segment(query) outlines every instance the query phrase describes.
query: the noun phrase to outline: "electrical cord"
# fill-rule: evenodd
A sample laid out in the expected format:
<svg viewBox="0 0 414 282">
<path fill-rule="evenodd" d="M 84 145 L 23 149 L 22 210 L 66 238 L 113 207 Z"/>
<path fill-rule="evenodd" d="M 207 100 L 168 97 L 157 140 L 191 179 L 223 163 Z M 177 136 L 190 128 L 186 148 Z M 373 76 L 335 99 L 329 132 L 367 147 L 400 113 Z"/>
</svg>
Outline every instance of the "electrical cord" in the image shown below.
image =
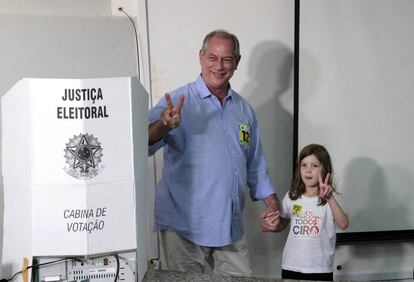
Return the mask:
<svg viewBox="0 0 414 282">
<path fill-rule="evenodd" d="M 76 258 L 63 258 L 61 259 L 60 259 L 48 262 L 32 265 L 26 267 L 26 269 L 23 269 L 15 273 L 11 278 L 7 279 L 0 279 L 0 282 L 7 282 L 12 281 L 20 274 L 24 274 L 22 273 L 28 270 L 33 268 L 37 268 L 43 266 L 56 263 L 58 262 L 70 260 L 74 259 L 78 259 Z"/>
<path fill-rule="evenodd" d="M 116 269 L 116 273 L 115 277 L 114 282 L 116 282 L 119 276 L 120 264 L 119 258 L 118 254 L 114 253 L 113 256 L 115 257 L 117 265 Z"/>
<path fill-rule="evenodd" d="M 123 13 L 128 17 L 132 24 L 134 31 L 136 48 L 137 58 L 137 75 L 139 81 L 140 79 L 140 59 L 139 46 L 138 33 L 135 24 L 133 20 L 129 15 L 129 14 L 124 11 L 122 7 L 119 7 L 118 10 Z"/>
<path fill-rule="evenodd" d="M 136 51 L 137 55 L 137 62 L 138 80 L 140 80 L 140 64 L 139 66 L 140 60 L 139 43 L 137 30 L 134 22 L 132 18 L 124 11 L 122 7 L 118 7 L 118 10 L 123 13 L 128 17 L 131 22 L 135 32 Z M 156 187 L 158 178 L 157 175 L 157 169 L 156 158 L 154 157 L 151 159 L 153 160 L 152 164 L 154 173 L 154 184 Z M 153 97 L 151 88 L 151 84 L 150 82 L 149 89 L 150 87 L 149 96 L 150 108 L 154 107 L 153 106 Z M 160 251 L 160 246 L 159 237 L 157 234 L 157 252 L 159 255 Z M 159 260 L 159 256 L 158 254 L 158 258 Z"/>
<path fill-rule="evenodd" d="M 128 266 L 128 267 L 131 272 L 131 274 L 132 272 L 135 276 L 136 272 L 131 266 L 128 259 L 125 257 L 121 256 L 118 254 L 119 259 L 123 259 L 121 260 L 125 261 L 126 266 Z"/>
<path fill-rule="evenodd" d="M 68 258 L 63 258 L 48 262 L 27 266 L 26 268 L 19 271 L 13 274 L 11 278 L 5 279 L 7 278 L 0 279 L 0 282 L 8 282 L 12 281 L 19 275 L 30 269 L 33 269 L 48 265 L 53 264 L 64 261 L 73 260 L 81 261 L 82 258 L 72 257 Z M 115 282 L 119 279 L 120 265 L 120 258 L 118 254 L 114 253 L 113 255 L 116 261 L 116 272 L 114 282 Z M 126 259 L 122 257 L 122 259 L 126 260 Z"/>
</svg>

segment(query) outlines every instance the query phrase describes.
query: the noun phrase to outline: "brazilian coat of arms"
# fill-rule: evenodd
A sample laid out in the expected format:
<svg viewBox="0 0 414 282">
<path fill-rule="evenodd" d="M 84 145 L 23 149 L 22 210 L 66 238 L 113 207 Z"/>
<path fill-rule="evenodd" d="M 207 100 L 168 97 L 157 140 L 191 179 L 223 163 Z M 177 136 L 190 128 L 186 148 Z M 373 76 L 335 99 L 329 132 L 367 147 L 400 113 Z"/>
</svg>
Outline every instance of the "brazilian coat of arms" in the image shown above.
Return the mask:
<svg viewBox="0 0 414 282">
<path fill-rule="evenodd" d="M 90 179 L 98 175 L 103 168 L 102 161 L 102 153 L 103 149 L 100 143 L 97 138 L 87 133 L 83 134 L 82 133 L 78 135 L 74 135 L 74 137 L 69 139 L 69 141 L 64 149 L 66 161 L 66 165 L 64 169 L 68 174 L 76 178 L 81 179 Z"/>
</svg>

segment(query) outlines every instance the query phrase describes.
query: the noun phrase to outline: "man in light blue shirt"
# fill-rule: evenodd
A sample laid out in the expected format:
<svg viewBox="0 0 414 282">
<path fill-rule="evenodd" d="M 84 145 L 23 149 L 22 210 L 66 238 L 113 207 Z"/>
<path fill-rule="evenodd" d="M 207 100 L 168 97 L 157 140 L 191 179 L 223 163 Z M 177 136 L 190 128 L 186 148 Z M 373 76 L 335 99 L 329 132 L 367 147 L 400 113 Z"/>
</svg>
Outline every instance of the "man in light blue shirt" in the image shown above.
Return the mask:
<svg viewBox="0 0 414 282">
<path fill-rule="evenodd" d="M 206 260 L 214 260 L 214 271 L 221 274 L 234 275 L 251 275 L 251 270 L 242 222 L 245 194 L 248 186 L 252 200 L 264 200 L 268 208 L 262 217 L 261 226 L 263 231 L 271 231 L 279 222 L 278 215 L 273 223 L 265 219 L 279 213 L 279 202 L 269 177 L 267 165 L 259 137 L 259 130 L 255 114 L 251 106 L 231 88 L 229 81 L 237 67 L 240 60 L 240 49 L 237 37 L 223 30 L 216 30 L 206 36 L 199 54 L 201 69 L 201 73 L 194 82 L 189 83 L 165 95 L 149 113 L 149 155 L 154 154 L 159 148 L 164 147 L 164 164 L 162 178 L 156 189 L 155 202 L 155 229 L 161 232 L 161 241 L 166 254 L 167 265 L 169 269 L 183 271 L 204 272 Z"/>
</svg>

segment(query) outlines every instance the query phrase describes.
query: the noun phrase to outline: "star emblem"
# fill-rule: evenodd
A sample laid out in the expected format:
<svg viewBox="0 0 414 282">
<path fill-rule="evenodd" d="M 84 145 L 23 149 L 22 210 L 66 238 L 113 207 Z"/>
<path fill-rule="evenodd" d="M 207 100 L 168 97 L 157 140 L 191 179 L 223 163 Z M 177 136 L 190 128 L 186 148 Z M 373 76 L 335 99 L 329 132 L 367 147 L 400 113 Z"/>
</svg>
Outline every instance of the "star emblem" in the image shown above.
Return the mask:
<svg viewBox="0 0 414 282">
<path fill-rule="evenodd" d="M 101 145 L 98 141 L 93 135 L 83 134 L 79 134 L 70 139 L 68 143 L 66 144 L 65 155 L 67 163 L 69 166 L 67 172 L 71 175 L 78 178 L 89 178 L 94 177 L 97 173 L 99 169 L 98 165 L 101 161 L 102 153 L 102 149 Z"/>
<path fill-rule="evenodd" d="M 72 168 L 75 169 L 79 167 L 80 167 L 82 172 L 88 172 L 89 168 L 90 167 L 95 168 L 94 156 L 97 151 L 101 148 L 100 146 L 92 145 L 89 142 L 85 135 L 82 135 L 81 139 L 78 145 L 77 146 L 73 146 L 67 147 L 67 149 L 74 157 Z"/>
</svg>

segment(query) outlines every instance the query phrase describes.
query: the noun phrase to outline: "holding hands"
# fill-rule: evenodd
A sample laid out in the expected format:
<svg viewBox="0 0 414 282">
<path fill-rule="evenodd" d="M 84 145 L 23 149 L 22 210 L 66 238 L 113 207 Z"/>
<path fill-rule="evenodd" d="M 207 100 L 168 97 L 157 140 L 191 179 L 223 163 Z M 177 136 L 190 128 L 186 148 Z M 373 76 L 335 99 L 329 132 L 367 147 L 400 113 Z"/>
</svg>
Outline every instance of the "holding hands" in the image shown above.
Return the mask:
<svg viewBox="0 0 414 282">
<path fill-rule="evenodd" d="M 260 224 L 261 226 L 261 230 L 264 232 L 274 232 L 279 228 L 280 220 L 281 220 L 280 215 L 280 206 L 278 198 L 277 198 L 276 194 L 272 194 L 264 199 L 265 205 L 266 203 L 267 208 L 261 215 L 261 220 Z"/>
<path fill-rule="evenodd" d="M 279 210 L 275 210 L 271 208 L 269 208 L 261 214 L 261 230 L 264 232 L 275 232 L 280 222 L 280 212 Z"/>
</svg>

